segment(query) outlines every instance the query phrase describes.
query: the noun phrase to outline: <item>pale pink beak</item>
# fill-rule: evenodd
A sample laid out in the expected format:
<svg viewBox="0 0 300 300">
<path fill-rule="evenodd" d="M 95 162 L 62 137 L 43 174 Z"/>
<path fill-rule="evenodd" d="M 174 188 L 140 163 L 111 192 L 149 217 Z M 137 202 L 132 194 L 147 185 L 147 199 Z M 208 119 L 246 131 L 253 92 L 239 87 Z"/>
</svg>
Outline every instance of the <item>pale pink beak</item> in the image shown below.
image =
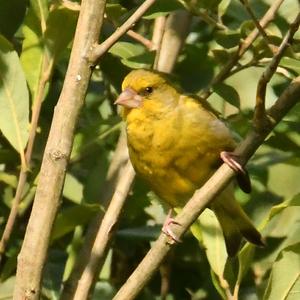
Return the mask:
<svg viewBox="0 0 300 300">
<path fill-rule="evenodd" d="M 129 108 L 136 108 L 142 105 L 142 98 L 136 91 L 129 87 L 125 89 L 124 90 L 123 92 L 122 92 L 114 103 L 115 104 L 123 106 Z"/>
</svg>

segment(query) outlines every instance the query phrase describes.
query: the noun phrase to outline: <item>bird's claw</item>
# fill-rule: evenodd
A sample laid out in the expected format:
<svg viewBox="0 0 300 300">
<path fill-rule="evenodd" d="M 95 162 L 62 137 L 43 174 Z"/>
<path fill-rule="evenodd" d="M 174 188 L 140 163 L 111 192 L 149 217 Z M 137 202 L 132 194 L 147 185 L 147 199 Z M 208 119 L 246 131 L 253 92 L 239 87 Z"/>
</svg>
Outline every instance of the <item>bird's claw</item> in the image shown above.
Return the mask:
<svg viewBox="0 0 300 300">
<path fill-rule="evenodd" d="M 162 228 L 162 232 L 167 235 L 167 236 L 171 238 L 171 242 L 174 243 L 180 243 L 182 242 L 174 233 L 170 227 L 171 224 L 173 224 L 181 226 L 181 224 L 176 221 L 168 214 L 168 215 L 164 223 Z"/>
<path fill-rule="evenodd" d="M 220 154 L 220 156 L 224 163 L 225 163 L 232 169 L 237 173 L 246 174 L 246 172 L 242 165 L 237 161 L 239 157 L 239 156 L 232 153 L 233 152 L 222 151 Z"/>
<path fill-rule="evenodd" d="M 246 193 L 250 193 L 251 191 L 251 183 L 247 170 L 238 162 L 239 158 L 239 156 L 234 154 L 230 152 L 222 151 L 220 154 L 221 159 L 231 168 L 236 172 L 236 177 L 238 184 L 242 190 Z"/>
</svg>

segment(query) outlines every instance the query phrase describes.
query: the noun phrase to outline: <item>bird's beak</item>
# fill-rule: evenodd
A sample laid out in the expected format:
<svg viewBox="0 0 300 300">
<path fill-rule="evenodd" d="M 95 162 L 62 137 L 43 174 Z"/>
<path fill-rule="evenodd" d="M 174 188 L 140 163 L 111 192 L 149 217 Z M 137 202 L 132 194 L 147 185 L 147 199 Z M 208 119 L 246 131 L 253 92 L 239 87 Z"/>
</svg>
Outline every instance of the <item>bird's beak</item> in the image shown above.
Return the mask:
<svg viewBox="0 0 300 300">
<path fill-rule="evenodd" d="M 129 108 L 136 108 L 141 106 L 142 102 L 142 98 L 136 91 L 129 87 L 123 90 L 125 91 L 122 92 L 114 103 L 115 104 L 123 106 Z"/>
</svg>

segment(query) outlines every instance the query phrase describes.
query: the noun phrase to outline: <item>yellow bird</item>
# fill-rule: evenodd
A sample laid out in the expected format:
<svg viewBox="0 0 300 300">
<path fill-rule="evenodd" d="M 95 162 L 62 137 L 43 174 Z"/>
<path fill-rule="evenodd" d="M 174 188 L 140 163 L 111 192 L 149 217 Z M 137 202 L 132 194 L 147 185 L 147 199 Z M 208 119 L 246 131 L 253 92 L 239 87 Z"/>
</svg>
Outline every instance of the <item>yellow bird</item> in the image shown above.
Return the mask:
<svg viewBox="0 0 300 300">
<path fill-rule="evenodd" d="M 122 86 L 122 92 L 115 103 L 123 106 L 122 115 L 126 122 L 128 147 L 131 161 L 136 173 L 142 177 L 159 197 L 172 208 L 183 207 L 196 190 L 200 188 L 214 172 L 221 163 L 220 157 L 239 173 L 243 175 L 244 170 L 233 158 L 228 151 L 233 151 L 235 144 L 231 133 L 207 102 L 181 93 L 171 85 L 164 75 L 156 72 L 145 70 L 134 70 L 125 77 Z M 253 225 L 251 221 L 234 198 L 232 183 L 211 203 L 210 207 L 214 212 L 222 228 L 228 254 L 232 257 L 238 252 L 242 237 L 250 242 L 262 246 L 263 242 L 260 234 Z M 175 221 L 169 217 L 164 224 L 163 231 L 176 240 L 176 238 L 168 226 Z M 246 185 L 244 190 L 249 191 L 249 181 L 242 178 Z"/>
</svg>

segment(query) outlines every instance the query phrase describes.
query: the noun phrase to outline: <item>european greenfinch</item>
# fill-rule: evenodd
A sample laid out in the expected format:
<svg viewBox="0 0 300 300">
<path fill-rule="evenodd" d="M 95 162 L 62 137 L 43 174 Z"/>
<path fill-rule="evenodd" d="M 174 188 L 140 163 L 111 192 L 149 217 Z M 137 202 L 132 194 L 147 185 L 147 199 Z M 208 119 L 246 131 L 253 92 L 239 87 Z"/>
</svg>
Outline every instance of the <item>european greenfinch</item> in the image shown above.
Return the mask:
<svg viewBox="0 0 300 300">
<path fill-rule="evenodd" d="M 172 208 L 183 207 L 196 190 L 201 187 L 221 164 L 221 158 L 242 175 L 246 175 L 242 167 L 231 157 L 230 152 L 234 150 L 236 144 L 229 129 L 218 117 L 215 112 L 206 101 L 182 94 L 174 87 L 170 83 L 163 74 L 146 70 L 133 70 L 125 78 L 122 85 L 122 92 L 115 103 L 123 106 L 122 115 L 126 123 L 128 147 L 131 161 L 136 173 L 149 183 L 152 190 L 166 203 Z M 264 245 L 261 236 L 248 217 L 234 198 L 234 188 L 231 182 L 208 207 L 213 210 L 222 228 L 228 255 L 233 257 L 238 252 L 242 237 L 255 245 Z M 168 225 L 172 223 L 173 219 L 168 219 L 162 230 L 176 240 Z M 244 190 L 249 191 L 247 180 L 240 180 L 246 182 Z"/>
</svg>

